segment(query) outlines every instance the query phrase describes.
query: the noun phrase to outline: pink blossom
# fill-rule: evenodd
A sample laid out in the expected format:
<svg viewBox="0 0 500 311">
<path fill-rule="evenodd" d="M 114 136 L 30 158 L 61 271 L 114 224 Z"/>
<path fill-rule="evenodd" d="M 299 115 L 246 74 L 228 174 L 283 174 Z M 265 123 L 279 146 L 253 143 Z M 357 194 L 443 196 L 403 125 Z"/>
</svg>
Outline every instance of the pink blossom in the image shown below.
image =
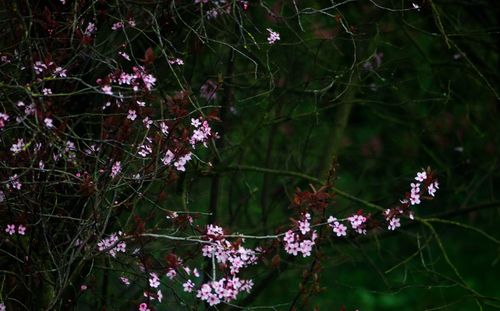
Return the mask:
<svg viewBox="0 0 500 311">
<path fill-rule="evenodd" d="M 34 70 L 37 75 L 41 75 L 44 71 L 48 69 L 47 65 L 43 63 L 40 61 L 36 61 L 33 67 Z"/>
<path fill-rule="evenodd" d="M 109 95 L 113 95 L 112 88 L 110 85 L 104 85 L 101 89 L 105 94 Z"/>
<path fill-rule="evenodd" d="M 46 118 L 45 117 L 44 122 L 47 128 L 52 129 L 50 128 L 54 128 L 53 121 L 51 118 Z"/>
<path fill-rule="evenodd" d="M 17 143 L 12 145 L 10 149 L 11 152 L 15 155 L 22 151 L 25 146 L 24 139 L 21 138 L 17 140 Z"/>
<path fill-rule="evenodd" d="M 438 183 L 436 180 L 435 182 L 434 182 L 429 185 L 427 190 L 428 190 L 429 195 L 434 196 L 435 196 L 435 194 L 438 188 L 439 188 Z"/>
<path fill-rule="evenodd" d="M 22 186 L 22 185 L 19 181 L 18 175 L 16 174 L 10 177 L 9 176 L 10 185 L 15 189 L 20 190 Z"/>
<path fill-rule="evenodd" d="M 120 29 L 124 27 L 124 23 L 121 21 L 114 23 L 111 28 L 113 29 L 111 30 L 116 30 Z"/>
<path fill-rule="evenodd" d="M 200 277 L 200 275 L 197 269 L 198 268 L 194 268 L 193 271 L 193 275 L 196 277 Z"/>
<path fill-rule="evenodd" d="M 17 230 L 19 235 L 25 235 L 26 229 L 26 227 L 22 225 L 20 225 L 18 226 L 18 230 Z"/>
<path fill-rule="evenodd" d="M 418 172 L 416 178 L 415 176 L 415 180 L 420 181 L 418 182 L 423 182 L 426 178 L 427 180 L 427 175 L 425 171 L 421 171 L 423 172 Z"/>
<path fill-rule="evenodd" d="M 161 122 L 160 125 L 161 131 L 163 134 L 163 135 L 167 136 L 169 132 L 168 129 L 169 129 L 165 122 Z"/>
<path fill-rule="evenodd" d="M 152 153 L 152 148 L 150 144 L 146 143 L 147 144 L 141 144 L 138 149 L 139 149 L 138 153 L 141 157 L 145 158 L 146 157 L 150 154 Z"/>
<path fill-rule="evenodd" d="M 112 167 L 110 176 L 113 178 L 117 176 L 121 171 L 121 162 L 116 160 Z"/>
<path fill-rule="evenodd" d="M 189 292 L 189 293 L 193 291 L 195 284 L 190 280 L 186 281 L 188 282 L 183 283 L 183 288 L 185 292 Z"/>
<path fill-rule="evenodd" d="M 348 235 L 347 234 L 347 228 L 344 224 L 340 223 L 337 219 L 331 216 L 328 219 L 329 226 L 331 227 L 333 231 L 339 237 Z"/>
<path fill-rule="evenodd" d="M 181 157 L 176 161 L 175 160 L 174 165 L 178 171 L 185 171 L 185 166 L 191 159 L 191 153 L 189 153 Z"/>
<path fill-rule="evenodd" d="M 191 125 L 196 128 L 198 128 L 201 124 L 200 120 L 198 119 L 192 118 L 191 121 Z"/>
<path fill-rule="evenodd" d="M 168 63 L 172 65 L 176 64 L 179 65 L 184 65 L 184 64 L 183 60 L 179 58 L 174 58 L 176 59 L 170 59 L 169 58 Z"/>
<path fill-rule="evenodd" d="M 89 22 L 83 34 L 86 36 L 90 36 L 96 32 L 97 28 L 94 23 L 90 22 Z"/>
<path fill-rule="evenodd" d="M 274 44 L 275 42 L 280 40 L 280 34 L 274 31 L 270 28 L 267 28 L 267 30 L 269 33 L 268 37 L 267 39 L 269 44 Z"/>
<path fill-rule="evenodd" d="M 52 90 L 49 88 L 43 88 L 42 91 L 43 94 L 46 95 L 50 95 L 52 94 Z"/>
<path fill-rule="evenodd" d="M 301 251 L 303 255 L 303 257 L 307 257 L 311 255 L 312 247 L 313 247 L 315 243 L 311 240 L 307 240 L 307 239 L 300 243 L 300 246 L 299 251 Z"/>
<path fill-rule="evenodd" d="M 366 234 L 366 230 L 363 225 L 366 221 L 367 220 L 365 216 L 361 215 L 353 215 L 347 218 L 350 222 L 351 226 L 357 233 L 362 234 Z"/>
<path fill-rule="evenodd" d="M 207 121 L 203 121 L 202 123 L 197 119 L 192 119 L 191 122 L 192 124 L 195 128 L 192 135 L 190 139 L 190 143 L 193 147 L 196 143 L 203 143 L 206 147 L 206 144 L 210 137 L 212 137 L 212 131 Z"/>
<path fill-rule="evenodd" d="M 128 278 L 123 276 L 121 276 L 120 279 L 120 281 L 124 284 L 128 286 L 129 284 L 130 286 L 130 282 Z"/>
<path fill-rule="evenodd" d="M 421 203 L 420 196 L 418 193 L 412 193 L 410 197 L 410 204 L 413 205 L 417 205 Z"/>
<path fill-rule="evenodd" d="M 160 281 L 158 275 L 155 273 L 150 273 L 149 283 L 150 287 L 155 288 L 156 288 L 160 285 Z"/>
<path fill-rule="evenodd" d="M 166 274 L 167 277 L 171 280 L 175 277 L 177 273 L 176 272 L 174 269 L 170 268 L 169 268 Z"/>
<path fill-rule="evenodd" d="M 17 227 L 13 224 L 8 224 L 5 230 L 5 232 L 9 234 L 9 235 L 13 235 L 16 232 L 15 227 Z"/>
<path fill-rule="evenodd" d="M 310 223 L 309 223 L 310 215 L 308 214 L 306 214 L 306 216 L 304 220 L 300 221 L 298 221 L 299 226 L 299 230 L 300 230 L 302 234 L 305 234 L 310 231 Z M 307 217 L 308 215 L 309 217 Z"/>
<path fill-rule="evenodd" d="M 7 55 L 1 55 L 0 57 L 0 61 L 5 64 L 7 64 L 11 63 L 11 61 Z"/>
<path fill-rule="evenodd" d="M 148 129 L 150 129 L 150 127 L 153 122 L 149 117 L 147 117 L 143 119 L 143 125 Z"/>
<path fill-rule="evenodd" d="M 2 129 L 8 121 L 9 119 L 9 115 L 6 113 L 0 113 L 0 129 Z"/>
<path fill-rule="evenodd" d="M 63 67 L 56 67 L 56 69 L 54 71 L 54 76 L 62 78 L 66 78 L 67 76 L 67 70 L 62 68 Z"/>
<path fill-rule="evenodd" d="M 124 253 L 126 249 L 126 245 L 124 241 L 120 242 L 118 236 L 122 234 L 119 231 L 118 234 L 114 233 L 112 234 L 107 238 L 105 238 L 99 241 L 97 245 L 99 251 L 107 251 L 112 257 L 116 257 L 116 253 L 120 252 Z"/>
<path fill-rule="evenodd" d="M 135 110 L 129 110 L 128 112 L 127 119 L 132 120 L 130 121 L 134 121 L 137 117 L 137 114 Z"/>
<path fill-rule="evenodd" d="M 389 230 L 394 230 L 399 227 L 401 226 L 400 221 L 400 219 L 396 217 L 393 217 L 390 221 L 388 227 Z"/>
<path fill-rule="evenodd" d="M 131 60 L 129 55 L 125 52 L 121 51 L 120 51 L 117 53 L 125 59 L 129 61 Z"/>
</svg>

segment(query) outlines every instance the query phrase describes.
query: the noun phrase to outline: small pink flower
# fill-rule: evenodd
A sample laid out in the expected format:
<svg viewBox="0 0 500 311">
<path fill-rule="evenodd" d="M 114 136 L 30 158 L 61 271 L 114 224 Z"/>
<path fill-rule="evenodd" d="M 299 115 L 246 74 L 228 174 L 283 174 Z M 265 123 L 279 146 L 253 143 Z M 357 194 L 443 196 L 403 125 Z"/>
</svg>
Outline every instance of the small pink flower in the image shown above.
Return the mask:
<svg viewBox="0 0 500 311">
<path fill-rule="evenodd" d="M 22 151 L 25 146 L 24 139 L 20 138 L 22 139 L 18 139 L 16 144 L 13 144 L 10 149 L 11 152 L 15 155 Z"/>
<path fill-rule="evenodd" d="M 44 122 L 47 128 L 52 129 L 50 128 L 54 128 L 53 121 L 51 118 L 46 118 L 45 117 Z"/>
<path fill-rule="evenodd" d="M 415 176 L 415 180 L 420 181 L 418 182 L 423 182 L 426 178 L 427 180 L 427 175 L 425 171 L 421 171 L 423 172 L 418 172 L 416 178 Z"/>
<path fill-rule="evenodd" d="M 167 277 L 172 280 L 176 275 L 177 274 L 175 270 L 171 268 L 170 268 L 166 274 Z"/>
<path fill-rule="evenodd" d="M 130 282 L 128 278 L 123 276 L 121 276 L 120 279 L 120 281 L 124 284 L 128 286 L 129 284 L 130 286 Z"/>
<path fill-rule="evenodd" d="M 159 291 L 158 289 L 157 294 L 157 298 L 160 303 L 161 303 L 163 298 L 163 295 L 160 289 Z"/>
<path fill-rule="evenodd" d="M 9 234 L 9 235 L 13 235 L 14 234 L 16 230 L 15 229 L 15 225 L 13 224 L 8 224 L 6 230 L 5 228 L 5 232 Z"/>
<path fill-rule="evenodd" d="M 394 217 L 390 220 L 388 228 L 390 230 L 395 230 L 397 228 L 401 226 L 400 221 L 400 219 L 396 217 Z"/>
<path fill-rule="evenodd" d="M 191 125 L 196 128 L 197 128 L 201 125 L 201 121 L 198 119 L 192 118 L 191 121 Z"/>
<path fill-rule="evenodd" d="M 149 283 L 150 287 L 155 288 L 156 288 L 160 285 L 160 281 L 158 275 L 155 273 L 150 273 Z"/>
<path fill-rule="evenodd" d="M 275 42 L 280 40 L 280 34 L 274 31 L 270 28 L 267 28 L 267 30 L 269 33 L 268 37 L 267 39 L 269 44 L 274 44 Z"/>
<path fill-rule="evenodd" d="M 23 225 L 19 225 L 18 228 L 18 234 L 21 235 L 25 235 L 26 229 L 27 228 Z"/>
<path fill-rule="evenodd" d="M 108 95 L 113 95 L 112 88 L 110 85 L 105 85 L 101 88 L 104 93 Z"/>
<path fill-rule="evenodd" d="M 179 58 L 174 58 L 176 59 L 172 59 L 168 60 L 168 63 L 172 65 L 176 64 L 177 65 L 184 65 L 184 64 L 183 60 Z"/>
<path fill-rule="evenodd" d="M 186 281 L 188 282 L 183 283 L 183 288 L 185 292 L 189 292 L 189 293 L 193 291 L 195 284 L 190 280 Z"/>
<path fill-rule="evenodd" d="M 84 32 L 84 35 L 87 36 L 91 36 L 97 29 L 94 23 L 90 22 L 89 22 Z"/>
<path fill-rule="evenodd" d="M 23 185 L 19 182 L 19 178 L 17 174 L 13 175 L 14 176 L 9 177 L 10 185 L 15 189 L 20 190 L 22 186 Z"/>
<path fill-rule="evenodd" d="M 135 110 L 129 110 L 128 113 L 127 119 L 128 119 L 132 121 L 133 121 L 137 118 L 137 114 Z"/>
<path fill-rule="evenodd" d="M 412 193 L 410 197 L 410 204 L 413 205 L 417 205 L 421 203 L 420 196 L 418 193 Z"/>
<path fill-rule="evenodd" d="M 62 68 L 63 67 L 56 67 L 56 69 L 54 71 L 54 75 L 58 77 L 63 78 L 67 77 L 67 70 Z"/>
<path fill-rule="evenodd" d="M 124 25 L 122 21 L 118 22 L 117 22 L 112 25 L 112 30 L 117 30 L 123 28 Z"/>
<path fill-rule="evenodd" d="M 428 186 L 428 191 L 429 195 L 434 196 L 436 192 L 438 188 L 439 190 L 439 186 L 437 181 L 436 181 L 432 183 Z"/>
<path fill-rule="evenodd" d="M 147 117 L 143 119 L 143 125 L 148 129 L 150 129 L 151 124 L 153 124 L 153 121 L 148 117 Z"/>
<path fill-rule="evenodd" d="M 121 51 L 120 51 L 117 53 L 125 59 L 129 61 L 131 60 L 129 55 L 125 52 Z"/>
<path fill-rule="evenodd" d="M 121 171 L 122 167 L 121 168 L 121 163 L 120 161 L 116 161 L 113 165 L 112 167 L 110 176 L 113 178 L 117 176 Z"/>
</svg>

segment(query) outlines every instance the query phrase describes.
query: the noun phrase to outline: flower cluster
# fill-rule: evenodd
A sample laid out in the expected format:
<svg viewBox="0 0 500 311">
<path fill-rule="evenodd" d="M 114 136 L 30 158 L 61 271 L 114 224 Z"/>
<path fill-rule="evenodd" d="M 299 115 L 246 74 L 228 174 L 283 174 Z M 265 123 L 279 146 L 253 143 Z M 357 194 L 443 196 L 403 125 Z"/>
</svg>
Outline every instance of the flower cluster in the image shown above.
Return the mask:
<svg viewBox="0 0 500 311">
<path fill-rule="evenodd" d="M 210 243 L 203 246 L 202 251 L 203 256 L 210 258 L 214 257 L 217 262 L 228 268 L 231 275 L 235 275 L 240 272 L 241 269 L 253 264 L 257 261 L 256 251 L 254 250 L 245 248 L 238 243 L 234 244 L 225 239 L 224 237 L 222 228 L 214 225 L 208 225 L 206 234 L 207 238 Z"/>
<path fill-rule="evenodd" d="M 243 268 L 256 263 L 257 259 L 257 251 L 243 247 L 241 244 L 244 240 L 232 243 L 225 239 L 223 229 L 215 225 L 208 225 L 206 229 L 206 238 L 209 243 L 205 244 L 202 249 L 203 256 L 210 258 L 214 263 L 217 262 L 230 276 L 202 284 L 200 288 L 197 292 L 197 297 L 211 305 L 218 305 L 221 301 L 228 302 L 237 298 L 238 293 L 245 291 L 249 291 L 253 285 L 252 280 L 243 280 L 236 276 Z M 183 284 L 185 292 L 191 292 L 194 288 L 194 284 L 191 280 Z"/>
<path fill-rule="evenodd" d="M 47 63 L 40 61 L 36 61 L 33 66 L 33 69 L 38 76 L 42 76 L 47 73 L 54 77 L 65 78 L 67 77 L 67 70 L 62 68 L 63 67 L 58 66 L 53 62 L 51 61 Z"/>
<path fill-rule="evenodd" d="M 211 127 L 209 125 L 207 121 L 201 121 L 200 122 L 201 118 L 196 119 L 192 118 L 191 120 L 191 124 L 194 128 L 194 130 L 192 135 L 190 139 L 190 143 L 193 147 L 197 143 L 202 143 L 206 148 L 207 144 L 207 141 L 213 136 Z"/>
<path fill-rule="evenodd" d="M 96 82 L 100 85 L 103 92 L 108 95 L 113 95 L 111 83 L 115 83 L 121 86 L 124 85 L 131 86 L 134 92 L 137 92 L 141 90 L 151 91 L 156 83 L 156 78 L 151 74 L 147 73 L 145 68 L 142 66 L 132 66 L 132 73 L 127 73 L 123 71 L 116 72 L 108 75 L 105 79 L 97 79 Z"/>
<path fill-rule="evenodd" d="M 410 207 L 421 203 L 421 199 L 432 199 L 439 188 L 439 184 L 432 171 L 428 170 L 424 170 L 417 173 L 416 177 L 414 178 L 415 182 L 410 183 L 410 192 L 406 193 L 405 198 L 400 201 L 400 205 L 394 208 L 385 210 L 384 213 L 385 219 L 388 224 L 388 230 L 394 230 L 401 226 L 400 219 L 401 215 L 406 215 L 411 219 L 415 218 L 412 210 L 411 212 Z"/>
<path fill-rule="evenodd" d="M 115 233 L 111 234 L 108 238 L 105 238 L 99 241 L 97 245 L 98 246 L 98 250 L 102 252 L 108 252 L 112 257 L 116 257 L 117 253 L 120 252 L 125 253 L 126 249 L 126 243 L 123 241 L 118 240 L 120 235 L 121 237 L 121 232 L 117 232 L 119 233 Z"/>
<path fill-rule="evenodd" d="M 318 236 L 315 230 L 311 230 L 310 221 L 312 216 L 308 213 L 306 213 L 302 215 L 302 219 L 297 222 L 299 232 L 295 232 L 298 230 L 288 230 L 285 234 L 283 241 L 285 251 L 289 254 L 296 256 L 301 252 L 303 257 L 307 257 L 311 255 L 312 249 Z"/>
<path fill-rule="evenodd" d="M 222 278 L 216 281 L 212 281 L 208 283 L 202 284 L 201 288 L 197 292 L 196 297 L 206 302 L 211 306 L 217 305 L 222 302 L 220 301 L 229 302 L 236 299 L 238 294 L 243 291 L 249 292 L 253 286 L 253 282 L 250 280 L 243 280 L 233 276 L 234 277 L 228 277 Z"/>
<path fill-rule="evenodd" d="M 362 215 L 362 211 L 359 211 L 358 213 L 347 218 L 350 223 L 353 230 L 359 234 L 366 234 L 366 230 L 365 225 L 367 218 L 366 217 Z"/>
<path fill-rule="evenodd" d="M 5 232 L 10 235 L 14 235 L 16 232 L 16 225 L 14 224 L 8 224 L 5 229 Z M 23 225 L 18 225 L 17 228 L 17 233 L 20 235 L 25 235 L 26 231 L 26 227 Z"/>
<path fill-rule="evenodd" d="M 180 65 L 178 66 L 184 65 L 184 61 L 182 59 L 178 58 L 172 58 L 174 59 L 169 59 L 168 62 L 169 64 L 174 65 Z"/>
<path fill-rule="evenodd" d="M 121 171 L 122 170 L 121 163 L 120 161 L 115 161 L 111 169 L 111 174 L 109 175 L 113 178 L 117 176 Z"/>
<path fill-rule="evenodd" d="M 274 44 L 275 42 L 280 40 L 280 34 L 272 30 L 271 28 L 267 28 L 268 34 L 268 36 L 267 40 L 270 45 Z"/>
<path fill-rule="evenodd" d="M 116 31 L 117 30 L 121 29 L 128 25 L 128 26 L 133 27 L 137 26 L 136 25 L 136 23 L 134 19 L 131 18 L 126 21 L 127 22 L 122 21 L 116 22 L 112 25 L 111 29 Z"/>
<path fill-rule="evenodd" d="M 157 274 L 155 273 L 150 273 L 149 284 L 149 285 L 151 288 L 155 288 L 159 287 L 160 283 L 160 280 Z"/>
</svg>

